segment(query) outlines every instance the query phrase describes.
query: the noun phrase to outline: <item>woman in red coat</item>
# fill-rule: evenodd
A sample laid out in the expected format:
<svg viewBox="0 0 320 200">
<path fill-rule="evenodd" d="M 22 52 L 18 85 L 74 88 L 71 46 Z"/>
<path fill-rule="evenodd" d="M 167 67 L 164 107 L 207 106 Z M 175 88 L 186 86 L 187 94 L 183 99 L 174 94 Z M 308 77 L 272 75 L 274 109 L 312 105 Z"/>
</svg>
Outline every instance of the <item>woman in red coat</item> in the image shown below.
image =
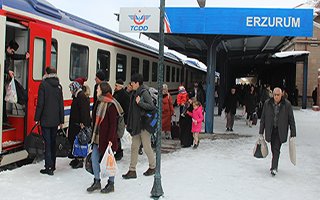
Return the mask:
<svg viewBox="0 0 320 200">
<path fill-rule="evenodd" d="M 118 148 L 118 144 L 117 142 L 118 136 L 116 132 L 117 126 L 117 119 L 118 113 L 116 108 L 114 104 L 115 99 L 112 96 L 112 90 L 109 84 L 103 81 L 98 85 L 97 90 L 97 102 L 93 111 L 93 116 L 92 114 L 93 122 L 93 134 L 91 144 L 92 142 L 92 165 L 94 176 L 94 182 L 87 190 L 88 192 L 92 192 L 96 190 L 101 189 L 100 176 L 100 165 L 101 159 L 105 152 L 110 141 L 112 144 L 112 151 L 116 151 Z M 115 176 L 110 176 L 107 185 L 100 192 L 104 193 L 114 192 L 114 182 Z"/>
<path fill-rule="evenodd" d="M 168 86 L 165 84 L 163 84 L 163 90 L 162 109 L 162 132 L 165 136 L 166 139 L 170 139 L 171 137 L 171 116 L 175 114 L 174 111 L 172 100 L 172 98 L 168 91 Z"/>
</svg>

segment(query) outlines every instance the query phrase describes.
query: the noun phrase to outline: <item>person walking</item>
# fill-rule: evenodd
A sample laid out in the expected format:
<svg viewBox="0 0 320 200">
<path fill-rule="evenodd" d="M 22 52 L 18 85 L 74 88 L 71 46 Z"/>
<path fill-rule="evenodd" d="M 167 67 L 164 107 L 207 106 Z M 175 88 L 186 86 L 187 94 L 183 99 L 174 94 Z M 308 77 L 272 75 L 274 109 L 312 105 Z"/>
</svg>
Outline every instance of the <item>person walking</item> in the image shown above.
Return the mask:
<svg viewBox="0 0 320 200">
<path fill-rule="evenodd" d="M 90 110 L 90 101 L 88 97 L 87 97 L 82 89 L 81 85 L 76 81 L 73 81 L 69 86 L 70 91 L 73 99 L 71 104 L 68 131 L 68 139 L 71 146 L 72 148 L 74 143 L 75 138 L 79 133 L 81 128 L 88 127 L 91 125 Z M 74 169 L 83 167 L 83 158 L 79 157 L 76 158 L 72 156 L 68 156 L 74 159 L 68 164 Z"/>
<path fill-rule="evenodd" d="M 246 95 L 244 105 L 244 109 L 247 114 L 246 120 L 246 124 L 250 127 L 252 127 L 253 115 L 254 111 L 255 113 L 257 102 L 257 97 L 255 91 L 255 87 L 251 85 L 249 93 Z"/>
<path fill-rule="evenodd" d="M 204 118 L 203 113 L 203 109 L 200 102 L 199 101 L 195 101 L 192 103 L 193 109 L 193 111 L 191 112 L 187 111 L 187 113 L 191 118 L 192 116 L 192 132 L 194 140 L 193 145 L 194 143 L 193 148 L 196 149 L 199 145 L 199 134 L 201 131 L 202 126 L 202 122 Z"/>
<path fill-rule="evenodd" d="M 318 105 L 317 104 L 317 98 L 318 98 L 317 94 L 317 90 L 318 90 L 316 86 L 312 93 L 313 105 L 314 106 Z"/>
<path fill-rule="evenodd" d="M 56 140 L 58 125 L 62 130 L 64 122 L 64 109 L 62 89 L 57 76 L 56 71 L 53 67 L 47 67 L 45 70 L 45 74 L 39 88 L 38 92 L 38 96 L 35 114 L 34 120 L 41 126 L 42 135 L 44 139 L 45 145 L 45 169 L 41 169 L 40 173 L 44 174 L 53 175 L 56 168 Z"/>
<path fill-rule="evenodd" d="M 118 148 L 118 144 L 117 142 L 118 136 L 116 132 L 117 130 L 117 121 L 118 113 L 116 108 L 115 103 L 119 104 L 112 96 L 112 90 L 110 86 L 107 82 L 103 81 L 97 85 L 97 102 L 92 113 L 93 123 L 93 133 L 91 142 L 92 146 L 92 165 L 94 177 L 94 181 L 91 186 L 87 188 L 87 192 L 91 192 L 101 189 L 100 168 L 100 163 L 110 141 L 112 144 L 112 151 L 116 151 Z M 107 184 L 101 191 L 101 193 L 107 193 L 114 192 L 114 188 L 115 176 L 111 176 L 108 180 Z"/>
<path fill-rule="evenodd" d="M 230 91 L 231 92 L 227 94 L 224 101 L 224 106 L 223 104 L 222 109 L 225 109 L 226 116 L 227 120 L 226 127 L 226 131 L 233 131 L 234 119 L 236 112 L 237 105 L 238 101 L 238 98 L 236 94 L 236 90 L 235 86 L 233 86 Z"/>
<path fill-rule="evenodd" d="M 163 88 L 162 93 L 163 93 L 162 106 L 162 133 L 165 137 L 166 139 L 170 139 L 171 137 L 171 119 L 174 114 L 175 116 L 172 100 L 172 98 L 168 90 L 168 86 L 167 84 L 163 84 Z"/>
<path fill-rule="evenodd" d="M 130 98 L 129 94 L 124 88 L 124 82 L 122 79 L 118 79 L 115 84 L 115 88 L 113 96 L 120 104 L 124 112 L 124 121 L 126 125 L 127 123 L 128 114 Z M 115 158 L 117 161 L 122 159 L 123 155 L 123 151 L 120 138 L 118 138 L 118 150 L 116 151 Z"/>
<path fill-rule="evenodd" d="M 131 78 L 131 85 L 133 89 L 133 92 L 130 99 L 128 120 L 127 129 L 132 137 L 131 154 L 129 171 L 121 176 L 125 179 L 137 178 L 136 170 L 136 166 L 138 161 L 138 153 L 141 142 L 143 144 L 143 148 L 148 159 L 149 165 L 148 170 L 143 173 L 145 176 L 149 176 L 155 174 L 156 163 L 152 147 L 151 146 L 151 135 L 145 128 L 145 123 L 144 118 L 141 117 L 145 112 L 155 110 L 156 108 L 147 87 L 143 83 L 143 76 L 140 74 L 133 74 Z"/>
<path fill-rule="evenodd" d="M 290 126 L 290 137 L 296 137 L 296 129 L 294 116 L 292 107 L 289 101 L 284 98 L 282 94 L 282 90 L 276 86 L 273 91 L 273 97 L 267 100 L 264 105 L 260 122 L 260 131 L 259 129 L 260 138 L 263 138 L 263 134 L 265 134 L 265 138 L 267 142 L 271 143 L 272 159 L 270 171 L 271 175 L 274 176 L 278 173 L 278 165 L 280 153 L 281 145 L 287 141 L 288 135 L 288 129 Z"/>
</svg>

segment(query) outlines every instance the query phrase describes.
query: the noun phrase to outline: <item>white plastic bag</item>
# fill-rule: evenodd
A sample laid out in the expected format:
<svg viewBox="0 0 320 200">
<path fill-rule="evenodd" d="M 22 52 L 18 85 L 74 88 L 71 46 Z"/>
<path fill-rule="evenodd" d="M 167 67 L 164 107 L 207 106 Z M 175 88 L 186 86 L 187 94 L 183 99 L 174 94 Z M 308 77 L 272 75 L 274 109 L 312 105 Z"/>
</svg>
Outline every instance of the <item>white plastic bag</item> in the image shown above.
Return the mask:
<svg viewBox="0 0 320 200">
<path fill-rule="evenodd" d="M 117 170 L 117 166 L 115 158 L 111 148 L 112 145 L 110 141 L 109 144 L 105 152 L 100 164 L 100 172 L 101 178 L 109 177 L 114 176 L 115 176 Z"/>
<path fill-rule="evenodd" d="M 295 139 L 295 137 L 290 137 L 289 142 L 289 152 L 290 160 L 293 165 L 296 165 L 296 147 L 295 142 L 296 144 Z"/>
<path fill-rule="evenodd" d="M 121 141 L 122 148 L 130 148 L 131 146 L 132 141 L 132 137 L 129 132 L 125 129 L 123 137 L 120 139 Z"/>
<path fill-rule="evenodd" d="M 222 116 L 220 116 L 222 120 L 225 120 L 226 118 L 226 114 L 225 110 L 226 109 L 222 110 L 221 115 Z"/>
<path fill-rule="evenodd" d="M 268 148 L 265 140 L 264 139 L 259 137 L 254 147 L 253 152 L 253 156 L 257 158 L 266 158 L 268 154 Z"/>
<path fill-rule="evenodd" d="M 9 102 L 10 103 L 17 103 L 18 100 L 17 93 L 16 89 L 15 84 L 14 78 L 12 78 L 12 79 L 9 84 L 8 84 L 6 88 L 6 92 L 5 101 Z"/>
</svg>

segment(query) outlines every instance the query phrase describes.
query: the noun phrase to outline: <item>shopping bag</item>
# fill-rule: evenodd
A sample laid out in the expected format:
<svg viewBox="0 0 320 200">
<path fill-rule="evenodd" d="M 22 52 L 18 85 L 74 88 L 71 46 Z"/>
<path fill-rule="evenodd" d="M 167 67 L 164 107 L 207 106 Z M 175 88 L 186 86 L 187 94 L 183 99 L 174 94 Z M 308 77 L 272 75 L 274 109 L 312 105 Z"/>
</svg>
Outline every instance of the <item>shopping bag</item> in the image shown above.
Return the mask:
<svg viewBox="0 0 320 200">
<path fill-rule="evenodd" d="M 74 141 L 73 150 L 72 152 L 73 156 L 83 158 L 87 156 L 88 152 L 88 144 L 81 144 L 78 139 L 78 137 L 77 135 Z"/>
<path fill-rule="evenodd" d="M 110 141 L 109 144 L 105 152 L 100 164 L 100 168 L 101 174 L 100 174 L 102 178 L 108 177 L 115 176 L 117 170 L 117 166 L 113 151 L 112 150 L 111 148 L 112 144 Z"/>
<path fill-rule="evenodd" d="M 295 141 L 295 137 L 290 137 L 289 142 L 289 152 L 290 160 L 293 165 L 296 165 L 296 150 Z"/>
<path fill-rule="evenodd" d="M 66 135 L 65 131 L 63 129 L 59 129 L 57 132 L 56 141 L 56 157 L 67 157 L 69 154 L 71 150 L 71 146 Z"/>
<path fill-rule="evenodd" d="M 85 167 L 86 171 L 90 173 L 91 174 L 95 174 L 93 173 L 92 160 L 92 150 L 87 156 L 85 159 Z"/>
<path fill-rule="evenodd" d="M 14 78 L 12 78 L 10 82 L 7 86 L 6 88 L 6 92 L 5 101 L 9 102 L 10 103 L 16 103 L 18 102 L 18 98 L 15 84 Z"/>
<path fill-rule="evenodd" d="M 256 143 L 254 147 L 253 152 L 254 157 L 259 158 L 263 158 L 267 157 L 268 153 L 268 148 L 265 140 L 263 139 L 265 138 L 259 138 Z"/>
<path fill-rule="evenodd" d="M 221 116 L 220 116 L 222 120 L 225 120 L 226 118 L 226 114 L 225 110 L 222 110 L 221 112 Z"/>
</svg>

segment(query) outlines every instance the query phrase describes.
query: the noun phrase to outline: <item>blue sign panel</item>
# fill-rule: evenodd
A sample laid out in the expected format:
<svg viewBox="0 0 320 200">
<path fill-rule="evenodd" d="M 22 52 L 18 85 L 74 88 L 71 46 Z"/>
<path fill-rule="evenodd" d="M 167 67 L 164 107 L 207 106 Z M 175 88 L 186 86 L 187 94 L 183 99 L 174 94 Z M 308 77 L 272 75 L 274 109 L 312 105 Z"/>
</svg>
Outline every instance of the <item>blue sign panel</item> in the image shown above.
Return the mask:
<svg viewBox="0 0 320 200">
<path fill-rule="evenodd" d="M 302 36 L 309 37 L 313 35 L 313 9 L 286 9 L 264 8 L 166 8 L 166 15 L 165 24 L 167 33 L 203 34 L 213 34 L 236 35 L 257 35 L 280 36 Z"/>
</svg>

